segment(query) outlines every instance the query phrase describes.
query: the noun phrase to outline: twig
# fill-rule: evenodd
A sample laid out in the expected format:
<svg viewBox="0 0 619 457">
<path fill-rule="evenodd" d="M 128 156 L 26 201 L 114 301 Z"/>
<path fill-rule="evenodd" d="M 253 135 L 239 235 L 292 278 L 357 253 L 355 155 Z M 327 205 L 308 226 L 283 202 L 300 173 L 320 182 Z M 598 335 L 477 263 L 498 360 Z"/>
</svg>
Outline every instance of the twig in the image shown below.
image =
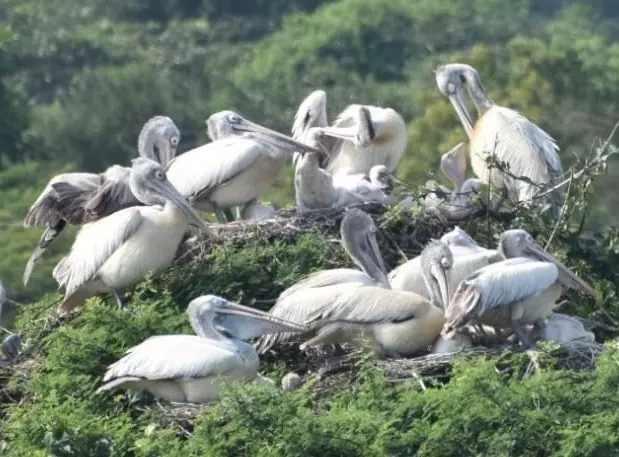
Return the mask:
<svg viewBox="0 0 619 457">
<path fill-rule="evenodd" d="M 570 195 L 572 182 L 573 182 L 573 170 L 570 170 L 570 178 L 568 186 L 562 207 L 556 222 L 550 236 L 549 236 L 548 240 L 544 249 L 547 251 L 551 243 L 566 212 L 567 204 Z"/>
</svg>

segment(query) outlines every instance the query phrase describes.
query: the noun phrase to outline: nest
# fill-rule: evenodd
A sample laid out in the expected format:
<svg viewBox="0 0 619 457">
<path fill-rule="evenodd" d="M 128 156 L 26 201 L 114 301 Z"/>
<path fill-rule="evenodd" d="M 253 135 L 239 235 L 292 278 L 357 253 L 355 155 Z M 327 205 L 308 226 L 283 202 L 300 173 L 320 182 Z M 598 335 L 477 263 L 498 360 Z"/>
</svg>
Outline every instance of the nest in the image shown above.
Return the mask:
<svg viewBox="0 0 619 457">
<path fill-rule="evenodd" d="M 380 229 L 376 236 L 387 267 L 393 267 L 404 260 L 418 255 L 429 240 L 438 238 L 451 229 L 455 224 L 446 223 L 438 217 L 427 213 L 415 214 L 397 207 L 390 209 L 378 203 L 367 203 L 342 209 L 329 209 L 310 211 L 302 215 L 298 214 L 294 208 L 279 210 L 275 218 L 254 220 L 240 220 L 223 224 L 217 223 L 211 224 L 207 235 L 195 234 L 188 236 L 178 249 L 177 262 L 182 262 L 202 259 L 209 254 L 214 246 L 229 244 L 240 246 L 254 242 L 267 244 L 276 241 L 293 244 L 304 234 L 314 234 L 323 238 L 339 238 L 341 221 L 347 211 L 353 208 L 358 208 L 371 215 Z M 472 217 L 458 223 L 464 224 L 476 218 Z"/>
</svg>

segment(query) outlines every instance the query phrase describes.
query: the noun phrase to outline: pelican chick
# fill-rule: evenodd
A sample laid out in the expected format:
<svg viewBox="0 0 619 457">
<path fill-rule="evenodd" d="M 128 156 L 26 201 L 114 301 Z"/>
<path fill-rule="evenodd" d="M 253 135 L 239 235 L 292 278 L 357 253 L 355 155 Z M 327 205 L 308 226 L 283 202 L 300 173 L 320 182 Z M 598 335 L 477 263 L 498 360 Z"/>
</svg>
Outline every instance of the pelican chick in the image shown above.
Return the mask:
<svg viewBox="0 0 619 457">
<path fill-rule="evenodd" d="M 222 386 L 231 381 L 250 381 L 255 380 L 271 384 L 272 381 L 258 374 L 260 361 L 255 349 L 244 341 L 266 333 L 303 331 L 303 327 L 271 316 L 263 312 L 228 301 L 218 296 L 205 295 L 194 299 L 188 304 L 187 313 L 195 335 L 168 335 L 154 336 L 129 349 L 124 357 L 108 367 L 103 380 L 105 384 L 98 389 L 98 393 L 122 387 L 138 390 L 146 390 L 156 397 L 173 402 L 203 403 L 217 400 Z"/>
<path fill-rule="evenodd" d="M 476 70 L 470 65 L 456 63 L 440 66 L 436 72 L 436 81 L 440 91 L 449 98 L 470 140 L 470 157 L 472 170 L 482 182 L 491 184 L 498 189 L 503 189 L 509 198 L 518 202 L 530 202 L 549 187 L 557 185 L 563 175 L 563 171 L 556 142 L 550 135 L 518 112 L 495 104 L 488 95 Z M 556 188 L 545 197 L 552 206 L 553 214 L 557 215 L 562 203 L 562 192 Z M 463 93 L 464 87 L 472 99 L 479 115 L 478 121 L 474 124 L 466 106 Z M 499 166 L 490 162 L 491 157 L 507 165 L 508 170 L 501 170 Z"/>
<path fill-rule="evenodd" d="M 327 93 L 323 90 L 315 90 L 308 95 L 301 103 L 294 117 L 291 133 L 292 138 L 296 141 L 308 144 L 307 132 L 314 127 L 328 127 L 327 108 Z M 319 138 L 323 145 L 328 148 L 338 140 L 325 135 Z M 298 151 L 293 154 L 293 166 L 296 166 L 297 161 L 301 155 Z M 327 154 L 322 154 L 319 159 L 320 163 L 328 159 Z"/>
<path fill-rule="evenodd" d="M 253 199 L 242 208 L 238 213 L 238 219 L 243 220 L 259 220 L 270 219 L 276 216 L 277 212 L 275 207 L 261 202 L 257 199 Z"/>
<path fill-rule="evenodd" d="M 443 307 L 449 296 L 449 283 L 447 279 L 447 273 L 451 267 L 453 260 L 451 253 L 445 245 L 437 241 L 432 241 L 422 251 L 422 263 L 428 288 L 431 292 L 431 300 L 411 292 L 393 290 L 372 286 L 352 288 L 342 285 L 307 291 L 307 300 L 319 306 L 304 323 L 314 335 L 300 346 L 301 351 L 316 344 L 335 344 L 354 341 L 360 336 L 369 337 L 378 356 L 412 356 L 420 353 L 437 340 L 444 322 Z"/>
<path fill-rule="evenodd" d="M 24 228 L 44 226 L 45 230 L 26 265 L 23 277 L 23 285 L 27 284 L 36 264 L 67 224 L 79 225 L 96 220 L 128 207 L 141 205 L 140 201 L 134 196 L 128 184 L 130 168 L 118 165 L 113 165 L 100 174 L 75 172 L 56 175 L 48 183 L 40 195 L 30 208 L 24 220 Z M 157 160 L 157 153 L 163 166 L 175 156 L 180 137 L 180 132 L 172 119 L 166 116 L 154 116 L 145 123 L 138 137 L 138 150 L 139 156 Z"/>
<path fill-rule="evenodd" d="M 561 345 L 566 346 L 579 343 L 592 343 L 596 340 L 594 333 L 586 330 L 582 322 L 571 316 L 554 312 L 552 315 L 539 330 L 540 338 L 547 341 L 553 341 Z"/>
<path fill-rule="evenodd" d="M 279 133 L 256 124 L 231 111 L 223 111 L 211 115 L 206 122 L 211 136 L 216 139 L 212 142 L 186 152 L 172 160 L 167 169 L 168 179 L 193 206 L 203 211 L 214 212 L 220 222 L 227 222 L 225 211 L 237 206 L 242 206 L 264 194 L 276 180 L 285 166 L 286 159 L 293 151 L 316 152 L 317 150 Z"/>
<path fill-rule="evenodd" d="M 343 217 L 340 228 L 342 245 L 349 256 L 360 269 L 342 268 L 324 270 L 312 273 L 282 292 L 274 306 L 270 309 L 269 314 L 290 321 L 302 323 L 319 306 L 305 295 L 308 290 L 324 288 L 338 284 L 353 288 L 366 285 L 374 285 L 389 288 L 389 282 L 386 275 L 386 269 L 376 239 L 377 228 L 372 219 L 368 214 L 358 209 L 354 209 L 347 212 Z M 276 335 L 267 335 L 261 338 L 257 346 L 259 353 L 264 353 L 277 343 L 285 341 L 294 335 L 291 334 L 280 334 Z"/>
<path fill-rule="evenodd" d="M 78 233 L 69 254 L 59 261 L 52 274 L 60 286 L 65 288 L 65 296 L 58 310 L 62 315 L 82 305 L 88 297 L 105 293 L 112 293 L 121 307 L 122 303 L 117 291 L 133 285 L 142 280 L 149 272 L 156 273 L 166 268 L 173 260 L 183 236 L 191 223 L 206 231 L 207 225 L 166 178 L 163 168 L 155 161 L 144 158 L 133 159 L 129 184 L 132 192 L 144 205 L 159 205 L 159 207 L 145 206 L 127 208 L 97 221 L 84 225 Z"/>
<path fill-rule="evenodd" d="M 447 337 L 469 323 L 478 322 L 495 327 L 512 329 L 520 341 L 527 346 L 532 346 L 531 338 L 523 330 L 523 325 L 532 324 L 539 328 L 543 327 L 546 317 L 550 316 L 564 288 L 572 288 L 593 296 L 594 292 L 590 286 L 535 242 L 531 235 L 524 230 L 514 229 L 502 233 L 499 242 L 499 251 L 506 260 L 500 261 L 479 269 L 468 278 L 460 283 L 446 311 L 446 322 L 441 335 Z"/>
<path fill-rule="evenodd" d="M 466 166 L 466 143 L 459 143 L 456 147 L 441 156 L 441 170 L 453 184 L 452 190 L 440 185 L 434 181 L 429 181 L 426 185 L 427 194 L 424 200 L 424 206 L 426 210 L 434 213 L 442 219 L 449 221 L 460 221 L 466 218 L 479 208 L 474 199 L 480 195 L 483 184 L 482 180 L 471 178 L 465 180 Z"/>
</svg>

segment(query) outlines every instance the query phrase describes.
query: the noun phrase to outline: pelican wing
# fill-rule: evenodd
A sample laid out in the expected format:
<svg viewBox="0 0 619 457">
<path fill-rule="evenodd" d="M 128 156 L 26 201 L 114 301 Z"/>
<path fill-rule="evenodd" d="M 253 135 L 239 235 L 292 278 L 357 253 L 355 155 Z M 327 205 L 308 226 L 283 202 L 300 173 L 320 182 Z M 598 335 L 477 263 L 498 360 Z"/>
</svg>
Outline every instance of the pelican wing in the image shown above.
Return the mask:
<svg viewBox="0 0 619 457">
<path fill-rule="evenodd" d="M 347 284 L 354 286 L 372 285 L 377 282 L 362 271 L 348 268 L 340 268 L 338 269 L 323 270 L 311 274 L 302 279 L 281 293 L 278 299 L 278 303 L 288 296 L 302 289 L 326 287 L 341 284 Z M 275 308 L 277 307 L 277 302 Z"/>
<path fill-rule="evenodd" d="M 225 345 L 214 340 L 203 338 L 193 335 L 161 335 L 151 337 L 136 346 L 129 349 L 124 357 L 109 366 L 103 381 L 108 382 L 118 378 L 131 377 L 153 380 L 192 379 L 224 374 L 234 367 L 238 358 L 235 352 Z"/>
<path fill-rule="evenodd" d="M 520 301 L 540 293 L 554 283 L 558 277 L 558 271 L 556 266 L 549 262 L 541 262 L 526 258 L 512 258 L 480 268 L 467 279 L 461 282 L 451 301 L 447 311 L 446 319 L 449 323 L 458 315 L 465 313 L 470 317 L 478 317 L 488 310 Z M 473 289 L 480 297 L 478 302 L 471 304 L 466 301 Z"/>
<path fill-rule="evenodd" d="M 361 323 L 397 322 L 404 321 L 412 318 L 420 312 L 420 306 L 426 307 L 431 306 L 426 298 L 411 292 L 391 290 L 373 286 L 358 287 L 334 290 L 330 301 L 309 316 L 306 322 L 310 327 L 319 326 L 327 322 L 342 321 L 346 322 Z"/>
<path fill-rule="evenodd" d="M 196 200 L 206 197 L 217 188 L 244 171 L 260 158 L 264 150 L 256 141 L 250 139 L 237 137 L 225 137 L 189 151 L 177 157 L 169 164 L 166 173 L 169 180 L 183 196 Z"/>
<path fill-rule="evenodd" d="M 122 209 L 134 206 L 141 206 L 143 205 L 135 196 L 131 190 L 128 180 L 108 180 L 94 192 L 91 194 L 89 199 L 84 206 L 86 221 L 98 220 Z"/>
<path fill-rule="evenodd" d="M 122 244 L 137 231 L 142 221 L 141 212 L 136 208 L 128 208 L 95 222 L 84 225 L 77 235 L 74 243 L 69 254 L 60 261 L 54 269 L 53 274 L 59 285 L 65 287 L 68 296 L 86 282 L 94 278 L 101 267 Z"/>
<path fill-rule="evenodd" d="M 101 184 L 101 175 L 90 173 L 66 173 L 55 176 L 51 179 L 37 199 L 30 208 L 24 222 L 24 227 L 41 226 L 51 221 L 56 224 L 58 218 L 65 218 L 72 223 L 83 223 L 80 219 L 71 218 L 71 214 L 60 214 L 58 207 L 58 195 L 53 186 L 62 183 L 66 184 L 78 190 L 79 193 L 92 190 Z"/>
<path fill-rule="evenodd" d="M 559 149 L 554 139 L 546 132 L 519 113 L 508 108 L 496 106 L 485 115 L 491 115 L 497 126 L 496 135 L 485 139 L 485 151 L 495 151 L 497 158 L 501 161 L 509 164 L 509 172 L 516 176 L 529 178 L 533 183 L 542 184 L 553 182 L 561 177 L 563 171 L 558 151 Z M 539 189 L 522 181 L 518 181 L 519 186 L 523 189 L 519 196 L 519 200 L 527 200 L 534 197 Z"/>
</svg>

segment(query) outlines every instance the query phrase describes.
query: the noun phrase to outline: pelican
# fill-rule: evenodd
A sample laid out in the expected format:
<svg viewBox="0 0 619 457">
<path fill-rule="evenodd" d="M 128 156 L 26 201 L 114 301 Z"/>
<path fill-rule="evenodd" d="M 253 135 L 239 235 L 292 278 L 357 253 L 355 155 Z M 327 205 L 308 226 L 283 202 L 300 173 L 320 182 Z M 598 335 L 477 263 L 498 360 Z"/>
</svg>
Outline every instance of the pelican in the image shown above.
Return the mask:
<svg viewBox="0 0 619 457">
<path fill-rule="evenodd" d="M 222 111 L 209 117 L 206 122 L 211 135 L 217 140 L 186 152 L 172 160 L 167 169 L 168 180 L 199 210 L 216 213 L 219 222 L 226 222 L 227 218 L 224 211 L 236 206 L 242 206 L 263 195 L 276 180 L 285 165 L 286 159 L 293 151 L 317 152 L 314 148 L 297 142 L 286 136 L 251 122 L 231 111 Z"/>
<path fill-rule="evenodd" d="M 145 205 L 159 205 L 158 207 L 142 206 L 127 208 L 91 223 L 84 225 L 78 233 L 69 254 L 59 261 L 52 274 L 60 286 L 65 288 L 65 296 L 58 310 L 63 315 L 82 305 L 89 296 L 105 293 L 112 293 L 120 306 L 124 306 L 117 291 L 136 284 L 150 272 L 156 273 L 164 269 L 173 261 L 179 245 L 190 223 L 206 231 L 207 225 L 166 178 L 163 168 L 155 161 L 144 158 L 133 159 L 129 184 L 134 195 Z"/>
<path fill-rule="evenodd" d="M 470 140 L 470 155 L 472 169 L 479 179 L 505 191 L 510 199 L 520 202 L 529 202 L 547 188 L 558 184 L 563 172 L 556 142 L 550 135 L 518 112 L 495 104 L 487 94 L 477 71 L 469 65 L 456 63 L 440 66 L 436 72 L 436 82 L 441 92 L 449 98 Z M 465 103 L 463 90 L 465 86 L 480 116 L 474 125 Z M 547 195 L 556 215 L 563 198 L 559 189 L 555 189 Z M 492 156 L 508 166 L 508 170 L 501 170 L 487 161 Z"/>
<path fill-rule="evenodd" d="M 275 207 L 261 202 L 255 199 L 247 203 L 243 208 L 238 211 L 238 219 L 245 220 L 271 219 L 276 216 L 277 212 Z"/>
<path fill-rule="evenodd" d="M 451 291 L 455 291 L 459 283 L 480 268 L 499 261 L 503 259 L 498 250 L 482 248 L 463 230 L 458 227 L 445 235 L 441 239 L 448 247 L 453 257 L 453 264 L 450 270 L 449 281 Z M 412 291 L 429 299 L 430 295 L 423 277 L 424 272 L 420 255 L 396 267 L 389 273 L 388 278 L 392 289 Z"/>
<path fill-rule="evenodd" d="M 307 276 L 282 292 L 269 312 L 273 316 L 295 322 L 301 322 L 318 307 L 312 300 L 304 300 L 305 291 L 309 289 L 318 289 L 336 285 L 344 285 L 351 288 L 368 285 L 374 285 L 386 288 L 390 288 L 386 273 L 386 269 L 376 239 L 376 233 L 377 229 L 371 217 L 366 213 L 358 209 L 352 209 L 345 214 L 340 227 L 342 245 L 347 253 L 359 269 L 341 268 L 318 271 Z M 260 353 L 264 353 L 279 341 L 287 339 L 290 335 L 269 335 L 262 337 L 257 347 Z"/>
<path fill-rule="evenodd" d="M 76 172 L 56 175 L 48 183 L 40 195 L 31 207 L 24 221 L 24 227 L 44 226 L 45 230 L 27 263 L 23 276 L 23 284 L 27 284 L 34 268 L 39 259 L 68 223 L 78 225 L 102 218 L 124 208 L 141 205 L 140 201 L 133 195 L 128 185 L 130 168 L 117 165 L 113 165 L 100 174 Z M 164 165 L 175 156 L 178 143 L 180 139 L 180 132 L 171 118 L 164 116 L 154 116 L 145 123 L 138 137 L 138 150 L 139 156 L 156 160 L 158 150 L 160 159 Z"/>
<path fill-rule="evenodd" d="M 320 166 L 333 176 L 343 174 L 367 174 L 374 165 L 385 165 L 390 172 L 394 172 L 405 151 L 407 139 L 406 125 L 402 117 L 394 109 L 375 106 L 355 104 L 348 106 L 329 127 L 326 122 L 326 94 L 318 92 L 311 93 L 301 105 L 295 117 L 292 133 L 301 141 L 309 127 L 321 127 L 331 140 L 325 140 L 326 149 L 330 152 L 321 156 Z"/>
<path fill-rule="evenodd" d="M 535 242 L 531 235 L 524 230 L 514 229 L 502 233 L 499 242 L 499 252 L 506 259 L 479 269 L 465 280 L 460 283 L 447 309 L 446 320 L 442 335 L 447 337 L 470 322 L 479 322 L 495 327 L 512 329 L 520 341 L 526 346 L 532 345 L 530 337 L 523 332 L 522 325 L 533 324 L 539 328 L 543 327 L 545 319 L 550 316 L 564 287 L 571 288 L 593 296 L 594 292 L 586 282 L 577 276 Z"/>
<path fill-rule="evenodd" d="M 473 178 L 465 179 L 466 165 L 466 143 L 459 143 L 456 147 L 441 156 L 440 168 L 453 184 L 452 190 L 440 185 L 434 181 L 429 181 L 426 185 L 427 194 L 424 201 L 424 207 L 428 210 L 447 220 L 458 221 L 466 218 L 476 210 L 478 205 L 474 204 L 474 198 L 480 194 L 483 184 L 481 180 Z"/>
<path fill-rule="evenodd" d="M 273 382 L 258 374 L 259 359 L 254 347 L 243 341 L 266 333 L 285 331 L 289 332 L 302 331 L 303 327 L 277 318 L 260 311 L 230 302 L 218 296 L 205 295 L 194 299 L 189 303 L 187 311 L 191 325 L 197 335 L 168 335 L 154 336 L 129 349 L 123 358 L 109 366 L 98 393 L 122 387 L 138 390 L 147 390 L 156 397 L 173 402 L 203 403 L 217 400 L 222 386 L 231 381 L 252 381 Z"/>
<path fill-rule="evenodd" d="M 291 130 L 293 139 L 302 143 L 308 143 L 306 136 L 308 131 L 312 128 L 317 127 L 328 127 L 327 108 L 327 95 L 325 91 L 321 90 L 316 90 L 312 92 L 303 100 L 294 116 L 293 125 Z M 325 136 L 320 137 L 321 142 L 325 145 L 335 143 L 336 139 Z M 300 157 L 300 153 L 296 151 L 293 155 L 293 165 L 296 165 L 297 161 Z"/>
<path fill-rule="evenodd" d="M 387 168 L 383 165 L 373 166 L 368 176 L 363 174 L 333 176 L 321 167 L 319 154 L 309 152 L 297 155 L 295 166 L 295 197 L 298 211 L 302 214 L 309 210 L 314 210 L 326 208 L 341 208 L 356 204 L 371 202 L 381 203 L 386 205 L 396 203 L 396 198 L 385 193 L 391 189 L 392 183 L 395 179 Z M 325 136 L 322 128 L 313 127 L 308 129 L 304 136 L 306 144 L 318 149 L 323 147 L 322 140 Z"/>
<path fill-rule="evenodd" d="M 551 317 L 545 323 L 540 330 L 540 336 L 542 340 L 553 341 L 561 345 L 568 345 L 581 342 L 590 343 L 595 342 L 595 336 L 592 332 L 585 330 L 583 323 L 576 318 L 563 314 L 557 313 L 553 313 Z"/>
<path fill-rule="evenodd" d="M 353 340 L 361 334 L 371 337 L 377 356 L 409 356 L 418 354 L 437 340 L 444 322 L 443 307 L 449 296 L 449 284 L 447 280 L 447 272 L 451 267 L 453 259 L 448 247 L 436 240 L 427 245 L 422 253 L 422 264 L 424 268 L 424 277 L 431 292 L 430 301 L 416 293 L 386 289 L 374 286 L 364 286 L 353 288 L 346 285 L 339 285 L 304 291 L 304 297 L 296 297 L 298 304 L 308 301 L 316 306 L 316 310 L 304 322 L 315 335 L 299 346 L 301 350 L 317 344 L 334 344 Z"/>
</svg>

